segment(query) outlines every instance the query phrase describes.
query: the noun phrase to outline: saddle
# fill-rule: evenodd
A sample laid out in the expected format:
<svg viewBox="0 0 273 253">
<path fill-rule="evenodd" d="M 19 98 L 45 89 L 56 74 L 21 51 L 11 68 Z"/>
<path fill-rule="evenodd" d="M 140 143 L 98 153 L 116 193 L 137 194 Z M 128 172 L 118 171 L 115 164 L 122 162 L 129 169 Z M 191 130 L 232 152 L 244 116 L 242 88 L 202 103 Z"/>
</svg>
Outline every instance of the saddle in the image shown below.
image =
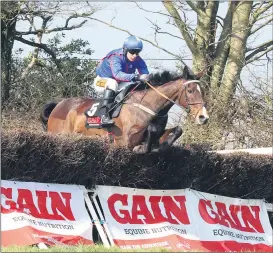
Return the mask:
<svg viewBox="0 0 273 253">
<path fill-rule="evenodd" d="M 119 116 L 120 112 L 125 100 L 126 100 L 126 97 L 131 91 L 136 90 L 140 90 L 144 87 L 142 82 L 130 83 L 122 82 L 124 83 L 120 83 L 113 103 L 108 105 L 110 107 L 109 110 L 109 114 L 111 118 L 115 118 Z M 100 125 L 102 115 L 99 109 L 100 109 L 101 99 L 95 99 L 94 102 L 91 107 L 86 110 L 85 112 L 86 118 L 87 116 L 86 123 L 86 128 L 105 128 Z"/>
</svg>

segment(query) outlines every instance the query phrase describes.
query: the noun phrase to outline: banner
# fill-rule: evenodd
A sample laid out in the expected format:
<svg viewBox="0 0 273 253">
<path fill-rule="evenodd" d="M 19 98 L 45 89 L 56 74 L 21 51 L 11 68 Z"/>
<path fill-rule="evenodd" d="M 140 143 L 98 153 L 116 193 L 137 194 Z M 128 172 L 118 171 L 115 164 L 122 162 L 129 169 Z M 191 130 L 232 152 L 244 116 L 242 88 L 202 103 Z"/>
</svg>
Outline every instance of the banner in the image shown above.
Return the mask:
<svg viewBox="0 0 273 253">
<path fill-rule="evenodd" d="M 98 186 L 96 190 L 108 228 L 108 235 L 113 241 L 118 246 L 125 249 L 132 249 L 156 247 L 162 247 L 178 251 L 184 250 L 205 251 L 265 251 L 272 252 L 272 231 L 264 202 L 260 200 L 247 200 L 213 195 L 188 189 L 182 190 L 146 190 L 121 187 L 102 186 Z"/>
<path fill-rule="evenodd" d="M 85 244 L 89 244 L 93 245 L 92 231 L 93 227 L 90 217 L 85 207 L 84 192 L 85 188 L 83 186 L 39 183 L 10 181 L 1 180 L 1 228 L 2 246 L 17 245 L 33 245 L 41 242 L 50 245 L 69 245 L 78 243 Z"/>
</svg>

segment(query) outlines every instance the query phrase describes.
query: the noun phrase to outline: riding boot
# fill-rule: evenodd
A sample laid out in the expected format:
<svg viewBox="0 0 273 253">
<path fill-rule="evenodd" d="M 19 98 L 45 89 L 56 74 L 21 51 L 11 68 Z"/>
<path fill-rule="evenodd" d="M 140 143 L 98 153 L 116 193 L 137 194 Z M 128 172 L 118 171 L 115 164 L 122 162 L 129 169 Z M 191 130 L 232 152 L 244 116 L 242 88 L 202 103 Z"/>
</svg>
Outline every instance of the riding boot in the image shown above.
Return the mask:
<svg viewBox="0 0 273 253">
<path fill-rule="evenodd" d="M 103 98 L 101 102 L 101 106 L 100 109 L 102 114 L 101 119 L 101 126 L 109 126 L 114 124 L 114 122 L 111 118 L 109 114 L 110 105 L 114 102 L 115 95 L 115 91 L 114 91 L 110 89 L 105 89 L 104 91 Z"/>
</svg>

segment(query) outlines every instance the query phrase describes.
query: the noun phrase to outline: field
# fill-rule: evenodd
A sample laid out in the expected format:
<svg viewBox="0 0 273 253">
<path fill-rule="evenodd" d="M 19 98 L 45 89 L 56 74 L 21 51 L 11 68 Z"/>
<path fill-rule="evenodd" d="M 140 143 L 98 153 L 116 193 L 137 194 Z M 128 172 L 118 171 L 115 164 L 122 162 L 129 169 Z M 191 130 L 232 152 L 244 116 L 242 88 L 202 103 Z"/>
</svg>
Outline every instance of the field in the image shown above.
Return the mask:
<svg viewBox="0 0 273 253">
<path fill-rule="evenodd" d="M 3 252 L 170 252 L 166 249 L 161 248 L 145 249 L 127 250 L 123 250 L 117 247 L 106 248 L 106 247 L 100 245 L 92 246 L 80 245 L 78 246 L 73 246 L 63 247 L 57 246 L 51 247 L 47 249 L 39 249 L 39 248 L 35 246 L 23 247 L 14 246 L 3 248 L 0 250 Z"/>
</svg>

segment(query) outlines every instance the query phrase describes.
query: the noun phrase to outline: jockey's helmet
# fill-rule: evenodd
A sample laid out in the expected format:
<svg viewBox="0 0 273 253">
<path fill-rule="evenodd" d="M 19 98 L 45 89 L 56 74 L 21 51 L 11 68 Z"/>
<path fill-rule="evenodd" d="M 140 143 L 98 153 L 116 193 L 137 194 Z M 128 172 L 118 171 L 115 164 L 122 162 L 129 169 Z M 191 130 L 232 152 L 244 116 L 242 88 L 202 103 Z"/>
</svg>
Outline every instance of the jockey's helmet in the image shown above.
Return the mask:
<svg viewBox="0 0 273 253">
<path fill-rule="evenodd" d="M 143 43 L 142 42 L 138 37 L 134 36 L 129 36 L 125 41 L 123 45 L 123 47 L 127 50 L 135 50 L 133 49 L 137 50 L 142 51 L 143 47 Z"/>
</svg>

